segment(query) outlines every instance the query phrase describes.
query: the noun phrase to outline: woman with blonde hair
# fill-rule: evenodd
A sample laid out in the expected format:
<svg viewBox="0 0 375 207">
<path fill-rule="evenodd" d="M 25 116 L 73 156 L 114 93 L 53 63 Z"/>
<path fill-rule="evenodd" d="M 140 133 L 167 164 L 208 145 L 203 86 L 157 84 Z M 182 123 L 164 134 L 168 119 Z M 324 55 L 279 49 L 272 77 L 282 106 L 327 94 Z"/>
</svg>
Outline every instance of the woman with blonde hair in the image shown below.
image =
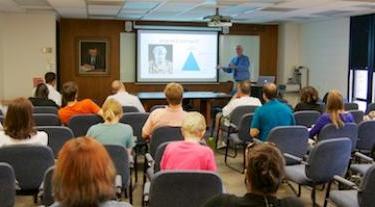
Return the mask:
<svg viewBox="0 0 375 207">
<path fill-rule="evenodd" d="M 316 122 L 314 126 L 311 130 L 309 134 L 310 138 L 312 138 L 320 133 L 321 129 L 326 125 L 331 123 L 337 127 L 338 128 L 344 127 L 345 123 L 350 123 L 354 122 L 354 119 L 351 113 L 345 112 L 343 98 L 340 92 L 336 90 L 331 90 L 333 91 L 330 91 L 327 97 L 326 113 L 322 114 Z"/>
<path fill-rule="evenodd" d="M 90 127 L 87 133 L 87 136 L 91 137 L 97 140 L 101 143 L 105 145 L 120 145 L 125 147 L 128 151 L 131 156 L 131 150 L 134 145 L 134 141 L 133 132 L 132 128 L 128 125 L 120 123 L 119 122 L 123 114 L 122 108 L 121 104 L 117 101 L 113 99 L 109 99 L 102 105 L 103 117 L 105 122 Z"/>
<path fill-rule="evenodd" d="M 52 182 L 53 184 L 53 190 L 56 203 L 51 206 L 55 207 L 130 207 L 128 203 L 111 201 L 115 196 L 115 191 L 114 184 L 116 172 L 112 161 L 103 145 L 91 138 L 85 137 L 80 137 L 80 138 L 69 140 L 63 147 L 59 153 L 59 160 L 54 171 Z"/>
</svg>

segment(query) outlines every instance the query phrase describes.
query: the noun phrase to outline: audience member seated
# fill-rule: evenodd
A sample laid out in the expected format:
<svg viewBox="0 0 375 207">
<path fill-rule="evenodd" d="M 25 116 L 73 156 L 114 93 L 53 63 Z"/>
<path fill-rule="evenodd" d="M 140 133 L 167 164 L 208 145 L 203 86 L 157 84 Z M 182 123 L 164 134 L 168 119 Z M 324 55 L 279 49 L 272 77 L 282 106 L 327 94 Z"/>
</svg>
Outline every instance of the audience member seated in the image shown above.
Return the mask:
<svg viewBox="0 0 375 207">
<path fill-rule="evenodd" d="M 4 122 L 3 130 L 0 130 L 0 147 L 3 146 L 19 144 L 28 144 L 43 145 L 47 145 L 48 141 L 48 136 L 45 132 L 39 131 L 34 130 L 34 123 L 32 115 L 32 105 L 30 101 L 24 98 L 18 98 L 10 102 Z"/>
<path fill-rule="evenodd" d="M 154 110 L 149 116 L 142 130 L 142 137 L 146 139 L 151 138 L 153 130 L 158 127 L 165 126 L 180 127 L 183 120 L 187 114 L 182 108 L 183 88 L 180 84 L 176 83 L 169 83 L 165 88 L 164 92 L 167 100 L 169 104 L 167 107 Z"/>
<path fill-rule="evenodd" d="M 59 153 L 59 160 L 54 171 L 53 180 L 52 179 L 54 197 L 56 201 L 52 206 L 55 207 L 92 206 L 109 207 L 129 207 L 130 205 L 124 202 L 111 201 L 115 196 L 115 191 L 114 184 L 116 172 L 112 161 L 103 145 L 91 138 L 85 137 L 72 139 L 65 144 Z"/>
<path fill-rule="evenodd" d="M 307 86 L 307 87 L 302 88 L 300 94 L 301 92 L 300 102 L 295 106 L 294 111 L 298 111 L 311 110 L 322 112 L 322 110 L 321 106 L 318 102 L 319 100 L 319 96 L 318 92 L 315 88 L 311 86 Z"/>
<path fill-rule="evenodd" d="M 47 106 L 58 107 L 58 106 L 53 100 L 49 99 L 49 90 L 46 84 L 41 83 L 39 84 L 38 84 L 35 90 L 35 92 L 34 97 L 30 97 L 29 99 L 31 102 L 33 106 Z"/>
<path fill-rule="evenodd" d="M 61 94 L 57 91 L 55 87 L 56 87 L 56 74 L 53 72 L 47 72 L 44 77 L 46 86 L 48 87 L 49 95 L 48 93 L 48 98 L 55 102 L 60 108 L 62 101 L 62 99 Z M 34 95 L 36 89 L 34 89 L 32 94 Z"/>
<path fill-rule="evenodd" d="M 99 106 L 89 99 L 85 99 L 81 101 L 77 101 L 78 93 L 78 86 L 73 82 L 68 82 L 63 85 L 63 108 L 61 108 L 58 112 L 59 117 L 61 121 L 63 124 L 67 124 L 71 117 L 75 115 L 84 114 L 95 114 L 102 115 L 102 112 Z"/>
<path fill-rule="evenodd" d="M 232 112 L 236 107 L 249 105 L 250 106 L 260 106 L 262 105 L 259 99 L 254 97 L 251 97 L 251 82 L 249 81 L 243 81 L 239 83 L 238 82 L 236 93 L 225 107 L 223 107 L 222 111 L 223 112 L 216 115 L 215 128 L 216 129 L 218 128 L 220 124 L 220 120 L 223 120 L 223 124 L 227 126 L 229 126 L 229 119 L 230 115 Z M 220 133 L 218 137 L 219 139 L 219 143 L 218 141 L 219 149 L 221 146 L 225 146 L 223 139 L 222 133 L 218 132 Z M 224 119 L 220 118 L 224 117 Z"/>
<path fill-rule="evenodd" d="M 366 115 L 364 117 L 364 121 L 366 121 L 375 120 L 375 111 L 373 111 L 375 110 L 371 111 Z"/>
<path fill-rule="evenodd" d="M 132 148 L 134 145 L 134 141 L 133 132 L 132 128 L 128 125 L 120 123 L 119 122 L 123 114 L 122 108 L 121 104 L 117 101 L 113 99 L 107 99 L 102 107 L 103 115 L 105 122 L 90 127 L 87 133 L 87 136 L 95 138 L 96 140 L 105 145 L 119 145 L 124 147 L 128 150 L 130 158 Z"/>
<path fill-rule="evenodd" d="M 327 97 L 326 113 L 322 114 L 316 122 L 314 126 L 310 131 L 309 134 L 310 138 L 313 138 L 320 133 L 321 129 L 326 125 L 331 123 L 333 124 L 338 128 L 339 128 L 343 127 L 345 123 L 350 123 L 354 122 L 354 119 L 351 113 L 345 112 L 343 98 L 340 92 L 336 90 L 331 90 L 333 91 L 330 91 Z"/>
<path fill-rule="evenodd" d="M 289 106 L 277 100 L 277 88 L 275 84 L 270 83 L 263 86 L 263 98 L 266 103 L 262 106 L 256 109 L 251 125 L 250 134 L 252 137 L 256 137 L 265 142 L 269 133 L 274 127 L 280 126 L 284 126 L 295 125 L 295 121 L 293 113 Z"/>
<path fill-rule="evenodd" d="M 167 146 L 164 152 L 161 162 L 161 170 L 199 170 L 216 171 L 217 167 L 216 166 L 214 154 L 212 150 L 209 147 L 201 145 L 200 142 L 204 135 L 206 130 L 206 126 L 205 119 L 200 113 L 196 112 L 189 112 L 182 122 L 182 133 L 184 137 L 185 141 L 180 141 L 172 142 Z"/>
<path fill-rule="evenodd" d="M 225 194 L 216 196 L 205 203 L 204 207 L 259 207 L 264 206 L 269 207 L 273 206 L 286 207 L 303 207 L 304 205 L 298 198 L 292 197 L 278 199 L 276 196 L 278 189 L 282 182 L 284 175 L 284 164 L 285 162 L 281 153 L 276 147 L 270 144 L 265 143 L 263 144 L 250 145 L 247 155 L 247 166 L 245 172 L 245 180 L 247 192 L 243 197 L 239 197 L 232 195 Z"/>
<path fill-rule="evenodd" d="M 133 106 L 137 108 L 139 112 L 145 112 L 145 110 L 141 102 L 138 97 L 128 93 L 124 85 L 121 81 L 117 80 L 116 80 L 112 82 L 112 91 L 114 95 L 109 96 L 107 99 L 107 100 L 112 98 L 113 99 L 117 100 L 122 106 Z"/>
</svg>

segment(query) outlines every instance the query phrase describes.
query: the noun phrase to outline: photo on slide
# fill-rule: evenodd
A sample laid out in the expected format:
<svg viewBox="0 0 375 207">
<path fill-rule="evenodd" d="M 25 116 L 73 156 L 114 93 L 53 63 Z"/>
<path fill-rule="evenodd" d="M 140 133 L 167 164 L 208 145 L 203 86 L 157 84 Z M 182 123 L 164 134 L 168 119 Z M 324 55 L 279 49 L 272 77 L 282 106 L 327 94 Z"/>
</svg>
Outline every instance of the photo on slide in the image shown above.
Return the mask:
<svg viewBox="0 0 375 207">
<path fill-rule="evenodd" d="M 149 73 L 152 74 L 173 74 L 173 46 L 170 44 L 150 44 L 148 47 L 149 52 L 148 56 L 149 68 Z"/>
</svg>

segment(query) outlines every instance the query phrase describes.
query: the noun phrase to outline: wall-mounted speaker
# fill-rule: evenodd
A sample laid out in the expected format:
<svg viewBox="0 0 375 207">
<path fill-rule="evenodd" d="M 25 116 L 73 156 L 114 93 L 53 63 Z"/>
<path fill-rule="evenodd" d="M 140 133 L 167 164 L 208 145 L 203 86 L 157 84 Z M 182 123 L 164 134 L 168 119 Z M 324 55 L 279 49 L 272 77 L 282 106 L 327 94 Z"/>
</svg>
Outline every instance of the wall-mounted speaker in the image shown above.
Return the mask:
<svg viewBox="0 0 375 207">
<path fill-rule="evenodd" d="M 133 28 L 133 25 L 131 21 L 126 21 L 125 24 L 125 31 L 128 32 L 132 32 Z"/>
</svg>

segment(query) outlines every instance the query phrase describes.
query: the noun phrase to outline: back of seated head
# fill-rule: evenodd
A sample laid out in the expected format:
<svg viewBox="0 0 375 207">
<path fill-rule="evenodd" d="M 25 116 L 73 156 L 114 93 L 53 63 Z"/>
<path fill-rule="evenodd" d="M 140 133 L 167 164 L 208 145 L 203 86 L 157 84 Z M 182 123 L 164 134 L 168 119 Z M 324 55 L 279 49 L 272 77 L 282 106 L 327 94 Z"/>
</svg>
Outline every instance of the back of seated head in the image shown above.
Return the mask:
<svg viewBox="0 0 375 207">
<path fill-rule="evenodd" d="M 273 83 L 268 83 L 263 86 L 263 90 L 262 91 L 264 96 L 269 100 L 275 99 L 277 96 L 277 86 Z"/>
<path fill-rule="evenodd" d="M 254 144 L 248 151 L 247 157 L 247 161 L 246 174 L 247 184 L 250 189 L 252 193 L 258 193 L 266 195 L 270 195 L 276 193 L 283 179 L 284 175 L 284 165 L 285 161 L 281 153 L 278 148 L 270 143 L 264 143 L 260 144 Z"/>
<path fill-rule="evenodd" d="M 112 89 L 112 93 L 116 93 L 123 89 L 124 91 L 125 89 L 125 87 L 123 83 L 119 80 L 114 80 L 111 85 Z"/>
<path fill-rule="evenodd" d="M 181 103 L 183 96 L 184 90 L 182 86 L 182 85 L 173 82 L 168 84 L 167 85 L 164 90 L 165 95 L 167 100 L 170 105 L 177 105 L 181 104 Z"/>
<path fill-rule="evenodd" d="M 340 127 L 344 126 L 344 123 L 341 118 L 340 113 L 344 111 L 344 104 L 343 97 L 339 91 L 337 90 L 332 90 L 328 93 L 327 100 L 326 110 L 330 115 L 330 117 L 332 122 L 336 127 Z"/>
<path fill-rule="evenodd" d="M 243 94 L 250 95 L 251 91 L 251 82 L 248 80 L 244 80 L 246 81 L 241 81 L 238 85 L 238 87 L 239 91 Z"/>
<path fill-rule="evenodd" d="M 18 140 L 27 139 L 31 137 L 31 136 L 35 135 L 36 131 L 34 128 L 35 125 L 32 116 L 32 105 L 30 101 L 24 98 L 18 98 L 11 101 L 8 107 L 6 115 L 4 122 L 4 126 L 3 126 L 5 134 L 14 139 L 20 139 Z"/>
<path fill-rule="evenodd" d="M 182 122 L 181 126 L 182 130 L 182 132 L 185 138 L 188 137 L 194 137 L 199 138 L 203 137 L 204 134 L 206 129 L 206 124 L 204 116 L 198 112 L 189 112 L 185 117 Z"/>
<path fill-rule="evenodd" d="M 48 99 L 49 91 L 47 86 L 45 85 L 47 84 L 41 83 L 37 85 L 34 96 L 36 97 L 34 98 Z"/>
<path fill-rule="evenodd" d="M 78 88 L 77 84 L 71 81 L 72 82 L 68 82 L 64 83 L 62 90 L 62 95 L 64 104 L 62 105 L 66 105 L 67 103 L 68 102 L 76 100 L 78 92 Z"/>
<path fill-rule="evenodd" d="M 72 139 L 65 143 L 59 154 L 59 160 L 54 171 L 53 178 L 53 188 L 55 199 L 63 206 L 99 206 L 100 203 L 110 200 L 114 197 L 114 188 L 113 186 L 116 173 L 111 159 L 103 145 L 94 139 L 86 137 L 79 137 L 81 138 Z"/>
<path fill-rule="evenodd" d="M 44 77 L 46 83 L 48 84 L 52 84 L 54 80 L 55 81 L 56 79 L 56 74 L 53 72 L 47 72 Z"/>
<path fill-rule="evenodd" d="M 121 118 L 123 113 L 123 111 L 122 107 L 120 103 L 114 99 L 110 98 L 111 99 L 106 100 L 102 107 L 103 113 L 103 117 L 105 121 L 111 122 L 117 118 Z"/>
<path fill-rule="evenodd" d="M 318 92 L 314 87 L 310 86 L 305 86 L 307 87 L 302 88 L 300 93 L 301 93 L 300 101 L 303 103 L 317 103 L 318 99 L 319 101 L 319 96 Z"/>
</svg>

